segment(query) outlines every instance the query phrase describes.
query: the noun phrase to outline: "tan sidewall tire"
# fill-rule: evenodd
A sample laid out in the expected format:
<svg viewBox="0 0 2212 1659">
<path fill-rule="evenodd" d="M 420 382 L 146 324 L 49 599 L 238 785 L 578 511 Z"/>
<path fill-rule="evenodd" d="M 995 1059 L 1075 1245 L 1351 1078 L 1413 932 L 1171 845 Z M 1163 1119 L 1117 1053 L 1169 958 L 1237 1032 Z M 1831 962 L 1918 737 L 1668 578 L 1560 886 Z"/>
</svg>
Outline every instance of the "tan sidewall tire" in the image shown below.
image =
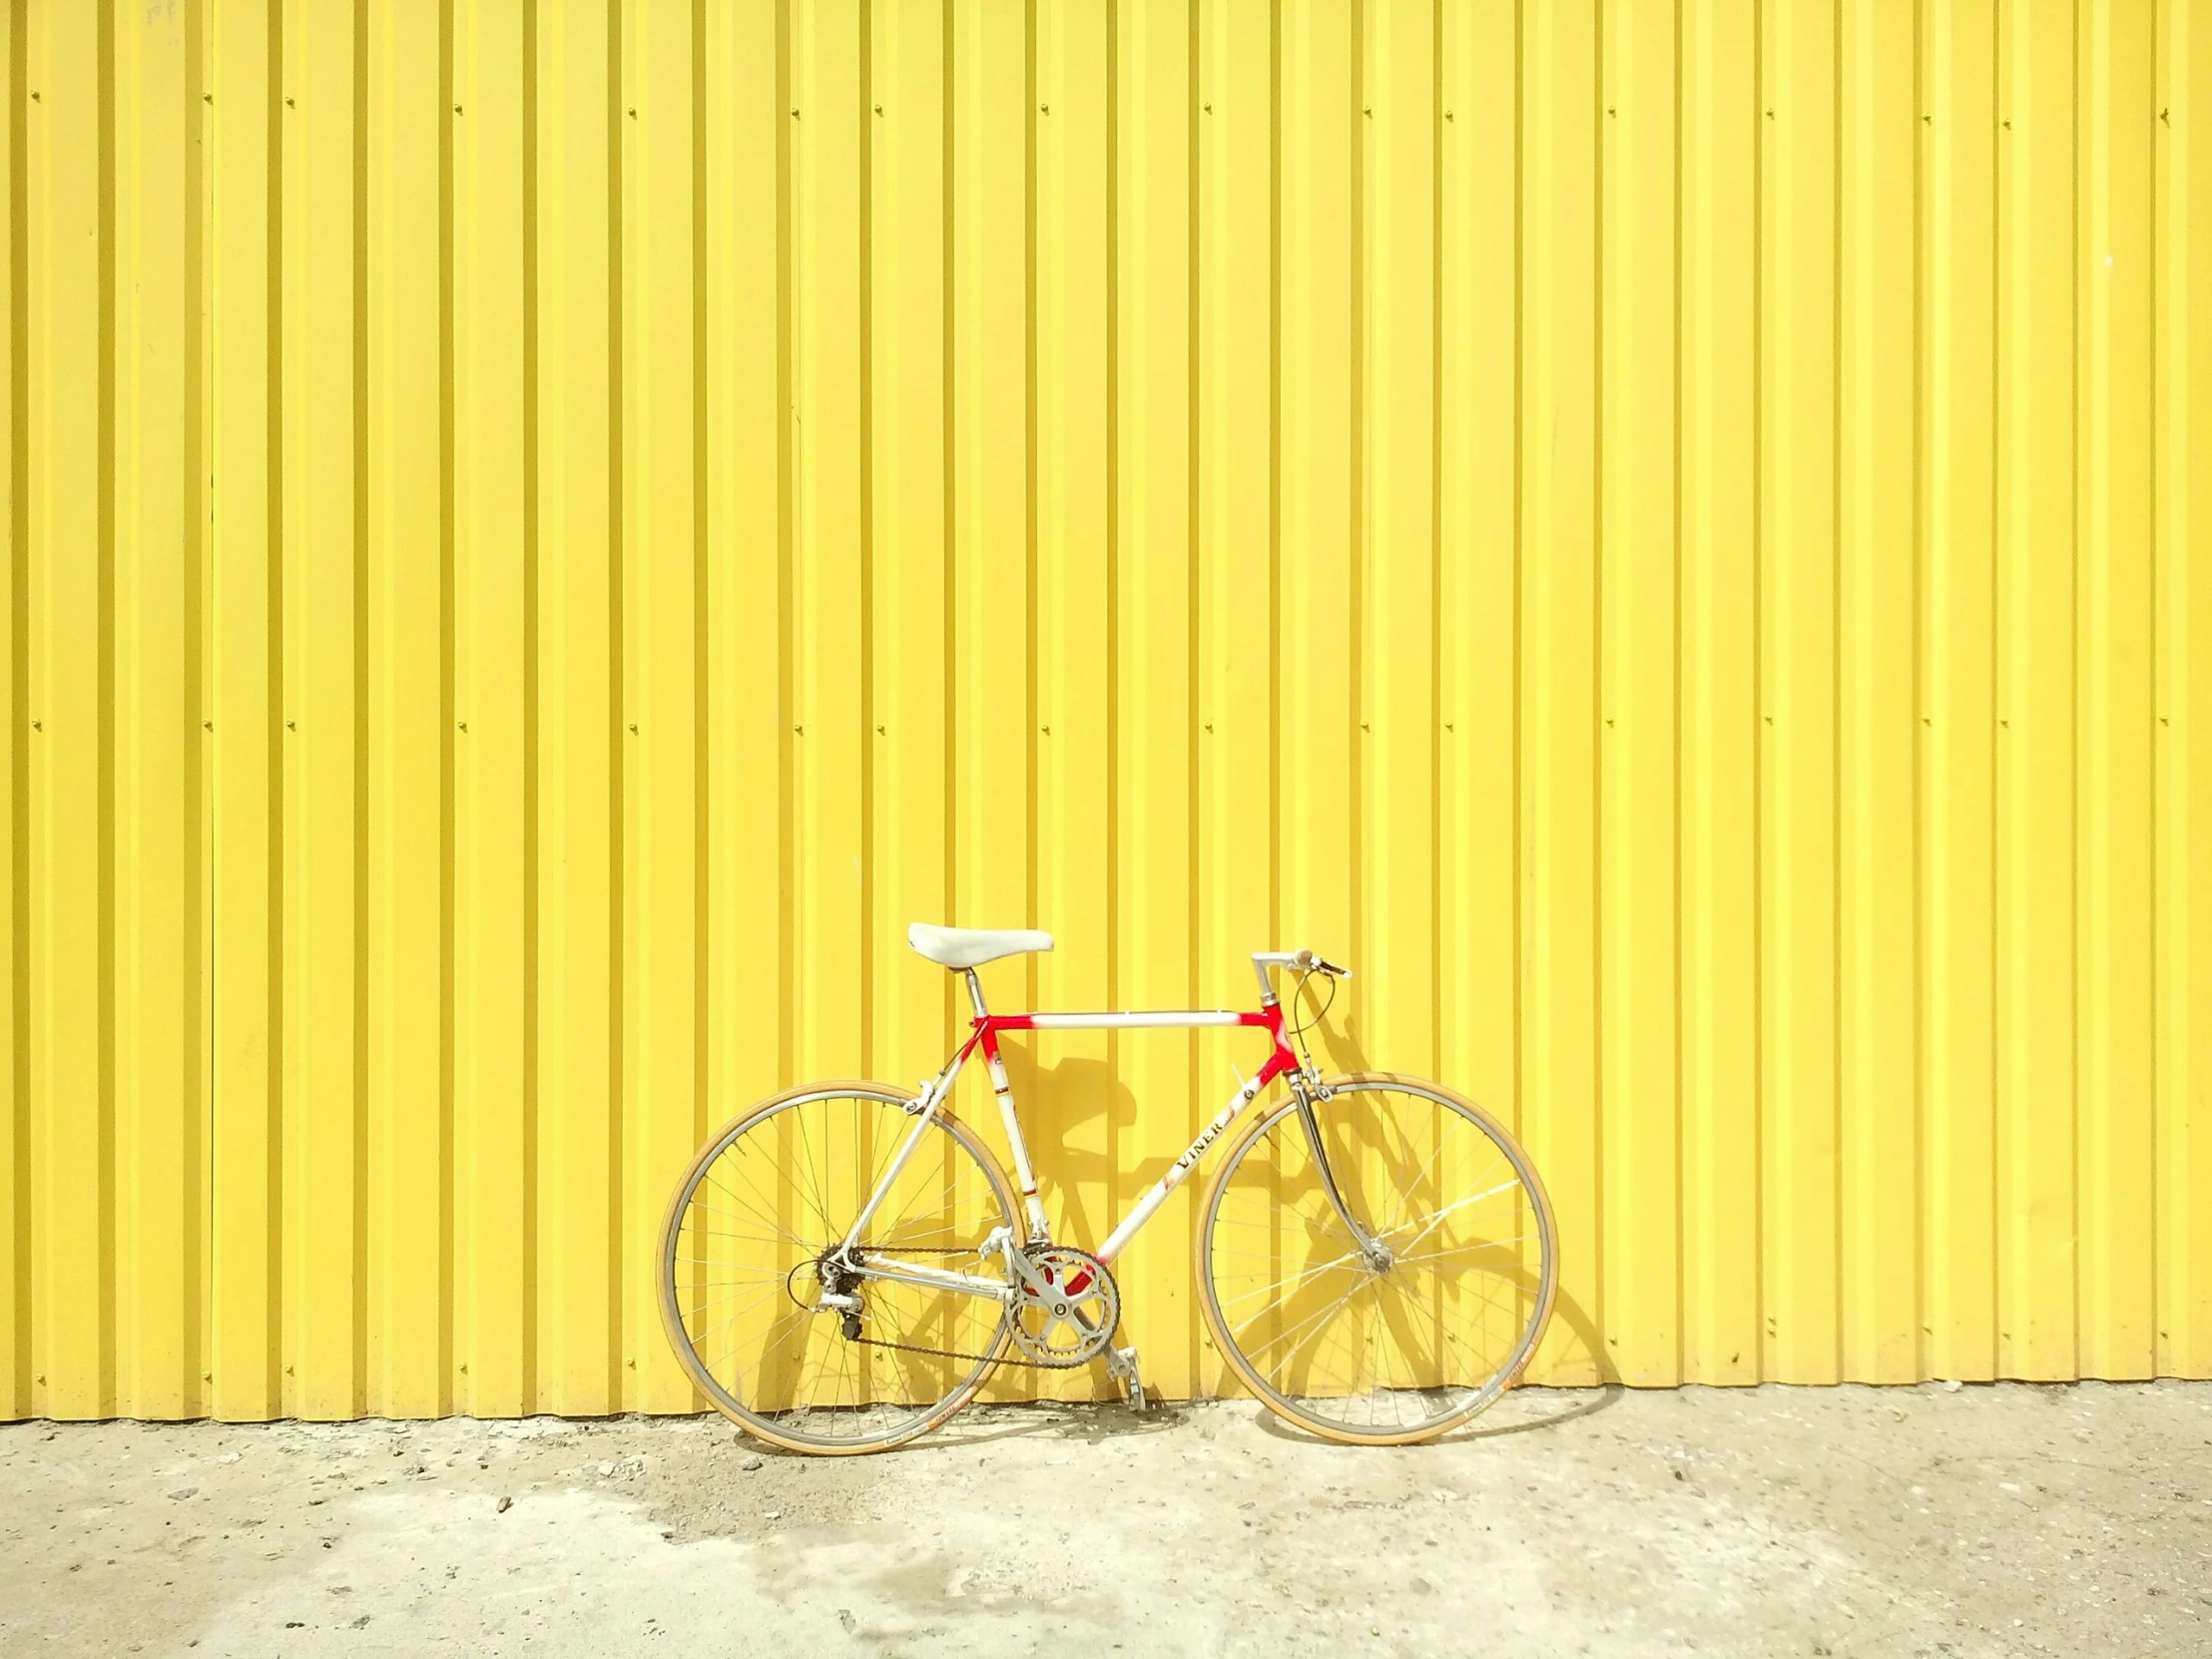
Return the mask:
<svg viewBox="0 0 2212 1659">
<path fill-rule="evenodd" d="M 1223 1189 L 1248 1147 L 1288 1104 L 1279 1100 L 1259 1113 L 1236 1137 L 1204 1196 L 1194 1232 L 1193 1265 L 1202 1312 L 1216 1347 L 1254 1395 L 1286 1422 L 1340 1443 L 1363 1445 L 1401 1445 L 1432 1439 L 1449 1432 L 1480 1414 L 1513 1386 L 1543 1341 L 1557 1294 L 1557 1231 L 1551 1204 L 1532 1159 L 1507 1130 L 1479 1105 L 1429 1079 L 1402 1074 L 1374 1071 L 1328 1077 L 1324 1086 L 1335 1089 L 1372 1085 L 1402 1088 L 1444 1101 L 1474 1117 L 1508 1154 L 1538 1210 L 1545 1274 L 1537 1312 L 1520 1354 L 1489 1396 L 1441 1422 L 1398 1433 L 1356 1434 L 1289 1409 L 1264 1382 L 1229 1336 L 1216 1303 L 1207 1248 L 1210 1226 Z"/>
<path fill-rule="evenodd" d="M 817 1097 L 853 1096 L 896 1104 L 913 1098 L 911 1093 L 866 1080 L 824 1080 L 796 1087 L 764 1100 L 716 1133 L 695 1156 L 673 1190 L 664 1217 L 657 1255 L 657 1299 L 665 1332 L 678 1359 L 704 1401 L 750 1434 L 790 1451 L 815 1456 L 851 1456 L 891 1449 L 939 1426 L 970 1402 L 992 1374 L 1009 1341 L 1002 1333 L 987 1364 L 980 1366 L 971 1380 L 924 1417 L 894 1437 L 852 1446 L 825 1445 L 781 1435 L 758 1420 L 732 1411 L 687 1340 L 676 1303 L 672 1258 L 686 1200 L 704 1169 L 759 1119 L 796 1101 Z M 989 1147 L 949 1110 L 939 1107 L 936 1120 L 975 1157 L 998 1198 L 1010 1225 L 1017 1226 L 1017 1203 L 1011 1181 Z"/>
</svg>

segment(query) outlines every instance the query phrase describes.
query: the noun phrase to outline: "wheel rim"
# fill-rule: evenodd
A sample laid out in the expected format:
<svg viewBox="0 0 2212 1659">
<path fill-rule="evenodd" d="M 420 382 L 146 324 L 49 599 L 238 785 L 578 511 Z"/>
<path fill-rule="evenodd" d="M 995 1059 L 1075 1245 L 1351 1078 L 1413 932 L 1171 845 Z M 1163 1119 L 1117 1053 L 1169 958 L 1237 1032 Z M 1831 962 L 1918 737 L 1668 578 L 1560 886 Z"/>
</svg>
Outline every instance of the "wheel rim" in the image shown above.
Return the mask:
<svg viewBox="0 0 2212 1659">
<path fill-rule="evenodd" d="M 1211 1322 L 1232 1364 L 1268 1404 L 1292 1419 L 1339 1438 L 1397 1441 L 1426 1437 L 1466 1420 L 1492 1401 L 1525 1365 L 1548 1317 L 1555 1276 L 1549 1207 L 1525 1154 L 1476 1110 L 1443 1092 L 1402 1080 L 1342 1082 L 1314 1111 L 1345 1203 L 1381 1248 L 1365 1252 L 1327 1195 L 1295 1100 L 1275 1109 L 1234 1151 L 1210 1197 L 1201 1238 L 1201 1287 Z"/>
<path fill-rule="evenodd" d="M 734 1126 L 701 1154 L 672 1204 L 663 1246 L 663 1312 L 677 1352 L 698 1384 L 723 1411 L 776 1442 L 808 1450 L 863 1450 L 893 1444 L 933 1425 L 972 1394 L 1007 1343 L 1002 1306 L 984 1298 L 881 1280 L 840 1267 L 836 1250 L 916 1122 L 897 1095 L 844 1088 L 801 1094 L 772 1103 Z M 859 1241 L 861 1250 L 965 1272 L 983 1271 L 975 1250 L 993 1229 L 1012 1223 L 1013 1195 L 991 1159 L 956 1120 L 939 1115 L 899 1172 Z M 825 1292 L 858 1298 L 856 1341 L 845 1312 L 822 1302 Z"/>
</svg>

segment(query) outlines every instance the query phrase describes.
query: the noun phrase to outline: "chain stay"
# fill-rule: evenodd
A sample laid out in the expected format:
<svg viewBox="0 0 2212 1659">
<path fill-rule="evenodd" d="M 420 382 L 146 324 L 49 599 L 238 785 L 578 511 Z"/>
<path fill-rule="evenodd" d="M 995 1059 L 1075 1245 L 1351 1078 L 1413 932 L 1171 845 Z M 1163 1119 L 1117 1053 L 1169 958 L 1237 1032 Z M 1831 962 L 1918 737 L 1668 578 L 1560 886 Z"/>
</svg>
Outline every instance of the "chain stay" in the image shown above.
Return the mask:
<svg viewBox="0 0 2212 1659">
<path fill-rule="evenodd" d="M 981 1361 L 993 1359 L 990 1354 L 968 1353 L 863 1337 L 846 1338 L 852 1345 L 940 1358 Z M 1060 1371 L 1079 1370 L 1091 1364 L 1096 1358 L 1044 1361 L 1000 1356 L 996 1364 L 1016 1368 Z M 971 1247 L 874 1246 L 878 1253 L 959 1255 L 974 1254 Z M 1003 1317 L 1001 1331 L 1010 1344 L 1015 1310 L 1009 1306 Z"/>
</svg>

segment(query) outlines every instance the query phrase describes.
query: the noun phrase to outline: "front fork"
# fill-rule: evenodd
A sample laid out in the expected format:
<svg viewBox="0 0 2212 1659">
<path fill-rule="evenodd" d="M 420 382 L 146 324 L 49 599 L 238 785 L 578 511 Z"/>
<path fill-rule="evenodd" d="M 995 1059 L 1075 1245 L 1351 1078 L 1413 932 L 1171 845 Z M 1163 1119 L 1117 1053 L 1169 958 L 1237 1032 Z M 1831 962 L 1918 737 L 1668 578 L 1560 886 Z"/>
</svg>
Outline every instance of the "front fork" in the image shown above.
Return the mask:
<svg viewBox="0 0 2212 1659">
<path fill-rule="evenodd" d="M 1330 1201 L 1356 1243 L 1359 1254 L 1368 1267 L 1377 1272 L 1386 1271 L 1394 1260 L 1388 1248 L 1355 1216 L 1344 1195 L 1332 1167 L 1315 1110 L 1313 1089 L 1319 1086 L 1318 1080 L 1302 1069 L 1291 1074 L 1291 1084 L 1297 1100 L 1297 1112 L 1308 1139 L 1309 1148 Z"/>
</svg>

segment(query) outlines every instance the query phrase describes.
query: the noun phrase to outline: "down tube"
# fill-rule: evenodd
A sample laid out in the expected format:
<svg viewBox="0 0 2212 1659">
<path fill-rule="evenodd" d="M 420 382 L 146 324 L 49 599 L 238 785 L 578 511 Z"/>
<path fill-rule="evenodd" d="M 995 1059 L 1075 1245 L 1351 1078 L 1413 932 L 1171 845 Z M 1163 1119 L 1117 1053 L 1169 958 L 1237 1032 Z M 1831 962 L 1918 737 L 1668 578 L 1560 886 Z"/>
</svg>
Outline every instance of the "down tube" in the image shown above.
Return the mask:
<svg viewBox="0 0 2212 1659">
<path fill-rule="evenodd" d="M 1110 1266 L 1173 1192 L 1182 1185 L 1210 1149 L 1265 1087 L 1290 1067 L 1279 1054 L 1271 1058 L 1258 1077 L 1243 1085 L 1176 1161 L 1157 1184 L 1135 1206 L 1096 1253 L 1100 1261 Z"/>
</svg>

